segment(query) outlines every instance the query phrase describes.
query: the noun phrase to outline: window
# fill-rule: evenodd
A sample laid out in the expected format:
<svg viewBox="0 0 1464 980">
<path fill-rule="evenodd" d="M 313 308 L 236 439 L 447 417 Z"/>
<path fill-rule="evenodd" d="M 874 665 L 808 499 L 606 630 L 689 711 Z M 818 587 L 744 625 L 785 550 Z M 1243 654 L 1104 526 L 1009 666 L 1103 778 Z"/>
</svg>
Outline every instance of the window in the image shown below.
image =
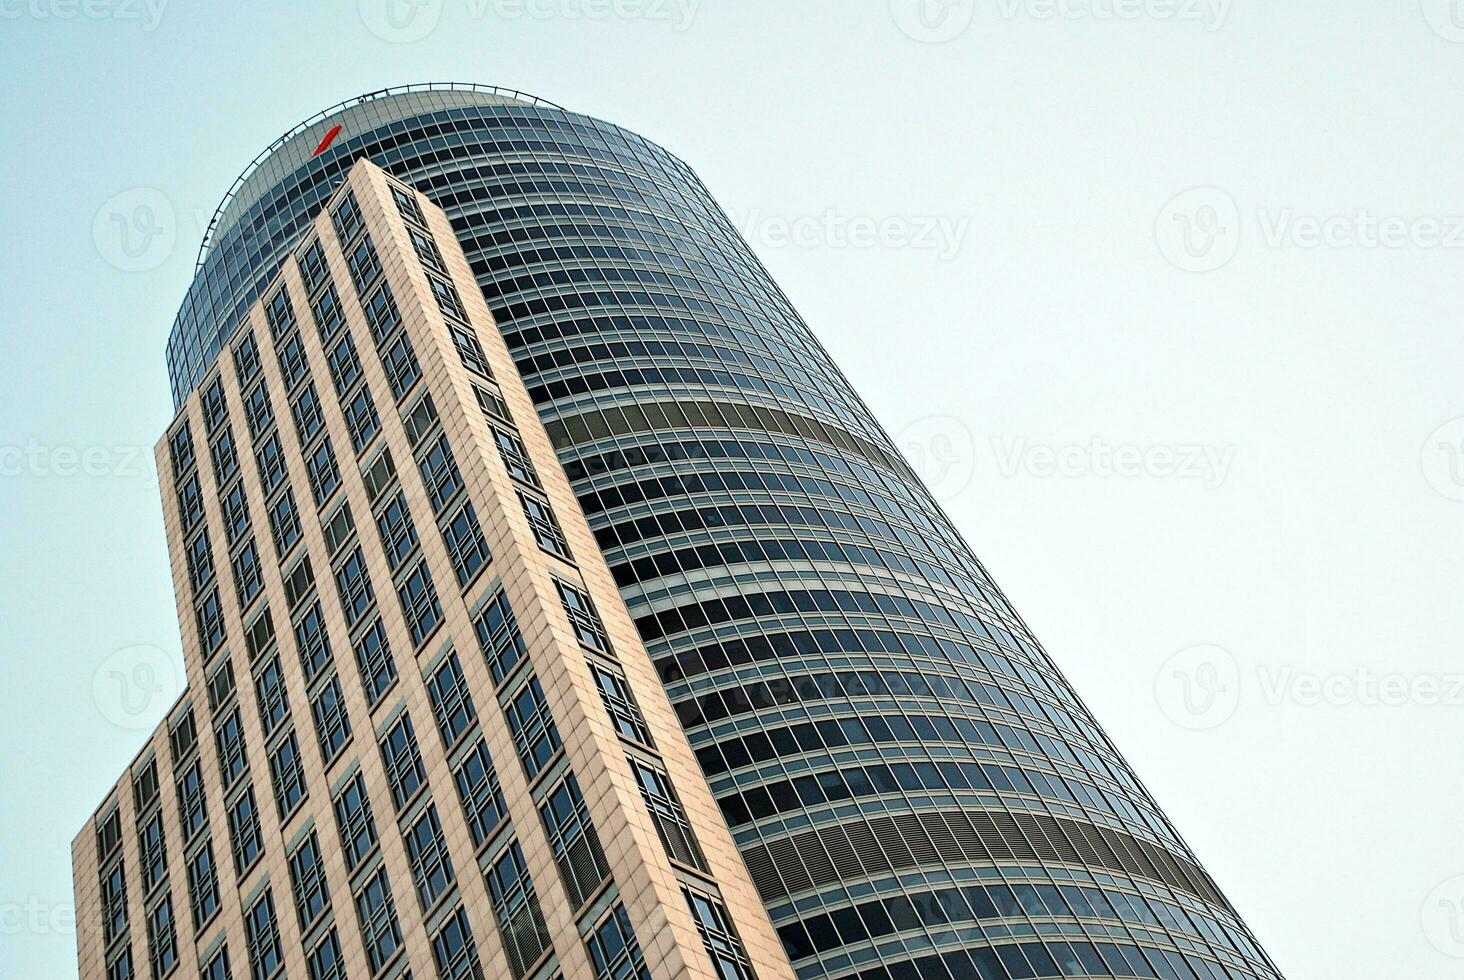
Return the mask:
<svg viewBox="0 0 1464 980">
<path fill-rule="evenodd" d="M 404 834 L 404 842 L 416 885 L 420 904 L 424 910 L 429 909 L 456 878 L 435 806 L 429 803 L 418 818 Z"/>
<path fill-rule="evenodd" d="M 394 462 L 389 450 L 383 449 L 370 465 L 362 469 L 362 477 L 369 499 L 373 506 L 386 491 L 395 484 L 396 470 Z"/>
<path fill-rule="evenodd" d="M 247 787 L 245 791 L 229 808 L 229 824 L 234 861 L 237 874 L 241 879 L 262 854 L 263 842 L 256 800 L 252 787 Z"/>
<path fill-rule="evenodd" d="M 355 652 L 364 688 L 369 702 L 374 705 L 397 677 L 397 671 L 382 621 L 378 618 L 355 645 Z"/>
<path fill-rule="evenodd" d="M 203 509 L 202 498 L 197 473 L 193 473 L 179 485 L 176 492 L 180 519 L 186 532 L 191 530 L 203 516 Z"/>
<path fill-rule="evenodd" d="M 453 745 L 476 719 L 476 711 L 471 698 L 466 680 L 455 652 L 450 652 L 441 665 L 427 681 L 428 691 L 441 736 L 447 747 Z"/>
<path fill-rule="evenodd" d="M 494 863 L 485 876 L 502 942 L 515 978 L 522 978 L 551 944 L 540 906 L 519 843 L 515 840 Z"/>
<path fill-rule="evenodd" d="M 312 293 L 328 280 L 329 274 L 327 263 L 320 240 L 314 239 L 298 255 L 297 260 L 301 276 L 307 291 Z"/>
<path fill-rule="evenodd" d="M 442 525 L 441 532 L 460 587 L 466 586 L 489 561 L 490 555 L 471 501 L 466 503 Z"/>
<path fill-rule="evenodd" d="M 519 491 L 517 494 L 532 531 L 541 548 L 566 560 L 571 560 L 570 552 L 565 538 L 552 511 L 546 503 Z"/>
<path fill-rule="evenodd" d="M 376 844 L 377 834 L 370 804 L 362 775 L 358 771 L 335 800 L 334 805 L 343 850 L 348 870 L 354 871 Z"/>
<path fill-rule="evenodd" d="M 233 558 L 233 571 L 236 588 L 236 593 L 241 611 L 246 610 L 258 596 L 262 589 L 262 572 L 256 543 L 251 539 Z"/>
<path fill-rule="evenodd" d="M 519 481 L 536 488 L 542 486 L 526 448 L 518 434 L 494 426 L 493 431 L 500 455 L 510 476 Z"/>
<path fill-rule="evenodd" d="M 143 820 L 138 827 L 139 864 L 141 871 L 144 893 L 150 892 L 167 874 L 166 849 L 161 812 L 155 812 L 152 816 Z"/>
<path fill-rule="evenodd" d="M 316 831 L 312 829 L 308 835 L 289 856 L 289 874 L 301 933 L 305 934 L 330 905 L 329 888 L 324 868 L 324 861 Z"/>
<path fill-rule="evenodd" d="M 399 569 L 404 559 L 414 551 L 418 542 L 418 536 L 410 514 L 404 492 L 399 490 L 394 496 L 377 514 L 376 521 L 388 563 L 393 572 Z"/>
<path fill-rule="evenodd" d="M 590 669 L 607 711 L 618 733 L 623 737 L 650 747 L 654 746 L 648 727 L 625 678 L 596 663 L 589 663 Z"/>
<path fill-rule="evenodd" d="M 292 731 L 274 750 L 270 757 L 270 769 L 275 798 L 282 824 L 297 810 L 307 791 L 303 765 L 296 734 Z"/>
<path fill-rule="evenodd" d="M 410 717 L 404 712 L 380 741 L 379 747 L 397 811 L 400 811 L 426 782 L 425 770 Z"/>
<path fill-rule="evenodd" d="M 418 463 L 422 478 L 429 496 L 434 512 L 441 513 L 445 505 L 463 485 L 459 471 L 446 436 L 442 433 L 419 458 Z"/>
<path fill-rule="evenodd" d="M 574 774 L 570 774 L 550 792 L 539 810 L 571 906 L 577 910 L 594 894 L 609 875 L 609 867 Z"/>
<path fill-rule="evenodd" d="M 427 276 L 430 286 L 439 307 L 444 314 L 454 317 L 461 321 L 467 321 L 467 315 L 460 298 L 454 286 L 449 282 L 434 276 Z"/>
<path fill-rule="evenodd" d="M 374 592 L 367 569 L 363 551 L 359 545 L 336 569 L 335 574 L 339 596 L 344 615 L 349 626 L 354 626 L 374 602 Z"/>
<path fill-rule="evenodd" d="M 331 375 L 337 394 L 342 397 L 361 378 L 361 364 L 351 335 L 347 333 L 329 353 L 327 359 Z"/>
<path fill-rule="evenodd" d="M 302 388 L 291 405 L 291 413 L 301 446 L 307 446 L 317 433 L 321 431 L 324 421 L 321 402 L 313 382 Z"/>
<path fill-rule="evenodd" d="M 340 474 L 330 438 L 326 437 L 320 444 L 306 459 L 306 467 L 314 501 L 318 507 L 324 504 L 340 485 Z"/>
<path fill-rule="evenodd" d="M 212 554 L 206 529 L 202 529 L 196 537 L 188 544 L 186 559 L 192 587 L 196 593 L 213 574 Z"/>
<path fill-rule="evenodd" d="M 274 431 L 255 453 L 262 491 L 265 496 L 272 495 L 281 482 L 285 478 L 286 466 L 278 431 Z"/>
<path fill-rule="evenodd" d="M 260 361 L 257 342 L 252 332 L 246 332 L 234 350 L 233 356 L 239 383 L 241 387 L 251 381 L 258 372 L 260 367 Z"/>
<path fill-rule="evenodd" d="M 560 738 L 550 713 L 537 677 L 530 674 L 529 679 L 504 708 L 510 724 L 518 751 L 527 776 L 531 782 L 560 749 Z"/>
<path fill-rule="evenodd" d="M 336 930 L 333 926 L 316 947 L 307 954 L 307 966 L 310 980 L 348 980 L 347 967 Z"/>
<path fill-rule="evenodd" d="M 606 632 L 589 595 L 580 589 L 556 578 L 554 582 L 563 608 L 580 644 L 589 649 L 608 656 L 613 655 Z"/>
<path fill-rule="evenodd" d="M 102 872 L 99 879 L 100 887 L 100 901 L 102 917 L 104 942 L 109 943 L 126 928 L 127 918 L 126 883 L 123 863 L 120 859 L 110 870 Z"/>
<path fill-rule="evenodd" d="M 332 214 L 332 220 L 341 244 L 346 245 L 364 226 L 358 204 L 353 193 L 348 190 L 341 203 Z"/>
<path fill-rule="evenodd" d="M 344 418 L 355 450 L 358 454 L 365 448 L 380 429 L 380 421 L 368 388 L 363 385 L 353 398 L 343 408 Z"/>
<path fill-rule="evenodd" d="M 331 648 L 320 602 L 317 598 L 293 626 L 296 644 L 302 668 L 307 684 L 312 682 L 330 662 Z"/>
<path fill-rule="evenodd" d="M 283 560 L 300 539 L 302 530 L 295 499 L 292 490 L 287 487 L 282 495 L 269 505 L 269 518 L 272 537 L 278 559 Z"/>
<path fill-rule="evenodd" d="M 409 442 L 415 450 L 423 439 L 434 430 L 440 418 L 430 393 L 425 393 L 411 407 L 403 412 L 403 426 Z"/>
<path fill-rule="evenodd" d="M 280 346 L 277 352 L 281 375 L 286 391 L 293 389 L 298 382 L 310 372 L 300 333 L 297 331 L 292 333 Z"/>
<path fill-rule="evenodd" d="M 417 229 L 408 227 L 408 232 L 412 245 L 419 259 L 425 267 L 433 271 L 446 275 L 447 269 L 441 254 L 431 237 L 426 233 Z"/>
<path fill-rule="evenodd" d="M 402 945 L 402 936 L 385 869 L 380 867 L 368 880 L 356 897 L 356 905 L 364 945 L 368 954 L 369 965 L 373 975 L 383 969 Z"/>
<path fill-rule="evenodd" d="M 415 645 L 420 646 L 433 631 L 442 618 L 442 608 L 424 558 L 406 577 L 398 589 L 398 594 L 403 614 Z"/>
<path fill-rule="evenodd" d="M 445 922 L 432 941 L 434 961 L 440 980 L 481 980 L 482 972 L 465 911 L 460 905 Z"/>
<path fill-rule="evenodd" d="M 495 684 L 501 684 L 526 654 L 526 646 L 505 592 L 500 589 L 490 599 L 475 621 L 475 629 L 482 652 L 488 665 Z"/>
<path fill-rule="evenodd" d="M 172 759 L 176 764 L 192 750 L 196 743 L 196 727 L 191 707 L 175 722 L 170 722 L 169 739 Z"/>
<path fill-rule="evenodd" d="M 231 488 L 222 495 L 221 502 L 222 516 L 224 521 L 227 540 L 230 546 L 234 545 L 246 534 L 250 524 L 250 516 L 246 495 L 244 491 L 242 481 L 236 481 Z"/>
<path fill-rule="evenodd" d="M 286 289 L 282 287 L 267 300 L 265 307 L 266 318 L 273 338 L 277 340 L 285 332 L 293 328 L 296 322 L 292 304 Z"/>
<path fill-rule="evenodd" d="M 195 933 L 214 916 L 220 905 L 217 870 L 211 841 L 206 841 L 188 861 L 187 874 L 193 925 Z"/>
<path fill-rule="evenodd" d="M 404 219 L 414 222 L 426 228 L 426 220 L 416 199 L 408 192 L 392 184 L 391 189 L 393 198 L 400 213 Z"/>
<path fill-rule="evenodd" d="M 202 980 L 232 980 L 232 976 L 227 947 L 222 945 L 215 954 L 202 969 Z"/>
<path fill-rule="evenodd" d="M 421 374 L 420 365 L 409 337 L 404 332 L 381 352 L 381 361 L 393 395 L 398 402 L 412 389 Z"/>
<path fill-rule="evenodd" d="M 246 937 L 251 969 L 252 980 L 268 980 L 283 969 L 283 952 L 271 890 L 267 888 L 259 899 L 247 911 L 245 917 Z"/>
<path fill-rule="evenodd" d="M 475 846 L 482 846 L 507 817 L 507 807 L 485 741 L 480 738 L 464 756 L 454 772 L 454 780 Z"/>
<path fill-rule="evenodd" d="M 170 455 L 175 479 L 180 477 L 194 466 L 195 457 L 189 425 L 185 422 L 181 428 L 170 436 Z"/>
<path fill-rule="evenodd" d="M 328 343 L 345 324 L 345 313 L 335 287 L 333 283 L 311 302 L 312 314 L 317 326 L 322 343 Z"/>
<path fill-rule="evenodd" d="M 347 263 L 349 272 L 359 295 L 365 295 L 381 271 L 381 265 L 369 234 L 347 254 Z"/>
<path fill-rule="evenodd" d="M 461 361 L 468 369 L 486 378 L 492 379 L 494 376 L 476 335 L 468 328 L 459 325 L 449 320 L 447 324 L 449 332 Z"/>
<path fill-rule="evenodd" d="M 207 680 L 208 700 L 210 710 L 216 714 L 224 707 L 231 702 L 236 690 L 236 683 L 231 661 L 227 657 Z"/>
<path fill-rule="evenodd" d="M 180 823 L 185 839 L 190 838 L 206 824 L 205 800 L 202 779 L 201 760 L 195 760 L 177 779 L 177 793 Z"/>
<path fill-rule="evenodd" d="M 753 980 L 753 974 L 742 945 L 723 906 L 715 900 L 696 892 L 683 888 L 705 947 L 720 977 L 724 980 Z"/>
<path fill-rule="evenodd" d="M 104 861 L 119 848 L 122 842 L 122 829 L 120 811 L 113 809 L 97 828 L 97 848 L 99 861 Z"/>
<path fill-rule="evenodd" d="M 210 453 L 217 487 L 222 487 L 237 473 L 239 467 L 237 449 L 231 428 L 225 427 L 211 447 Z"/>
<path fill-rule="evenodd" d="M 215 737 L 222 785 L 227 788 L 247 770 L 244 734 L 238 706 L 215 725 Z"/>
<path fill-rule="evenodd" d="M 137 810 L 143 811 L 157 799 L 159 788 L 158 773 L 156 759 L 148 762 L 141 772 L 134 775 L 133 780 L 133 787 L 134 805 Z"/>
<path fill-rule="evenodd" d="M 389 285 L 383 282 L 362 304 L 374 341 L 379 345 L 401 327 L 403 322 Z"/>
<path fill-rule="evenodd" d="M 288 716 L 288 702 L 281 665 L 279 657 L 275 654 L 256 675 L 255 682 L 257 701 L 262 727 L 266 737 Z"/>
<path fill-rule="evenodd" d="M 224 618 L 220 601 L 218 587 L 213 587 L 194 610 L 199 641 L 206 659 L 212 655 L 222 644 L 225 634 Z"/>
<path fill-rule="evenodd" d="M 608 914 L 585 941 L 595 971 L 595 980 L 650 980 L 650 974 L 645 964 L 642 952 L 632 929 L 628 914 L 620 902 L 616 902 Z"/>
<path fill-rule="evenodd" d="M 178 960 L 176 926 L 173 914 L 171 895 L 167 895 L 148 913 L 147 922 L 148 947 L 153 977 L 160 978 L 167 975 L 176 967 Z"/>
<path fill-rule="evenodd" d="M 322 518 L 322 535 L 329 555 L 333 558 L 352 537 L 355 527 L 353 515 L 349 504 L 343 501 L 328 518 Z M 388 460 L 389 454 L 385 454 Z"/>
<path fill-rule="evenodd" d="M 333 675 L 315 696 L 311 708 L 322 757 L 327 766 L 334 761 L 351 736 L 351 727 L 338 678 Z"/>
<path fill-rule="evenodd" d="M 244 395 L 244 412 L 251 438 L 257 440 L 273 421 L 273 411 L 266 386 L 261 382 Z"/>
<path fill-rule="evenodd" d="M 494 417 L 506 421 L 511 421 L 512 417 L 506 404 L 498 394 L 473 383 L 472 387 L 477 401 L 482 411 L 490 420 Z"/>
<path fill-rule="evenodd" d="M 122 950 L 109 964 L 107 970 L 107 980 L 136 980 L 132 956 L 132 950 L 129 942 Z"/>
<path fill-rule="evenodd" d="M 633 757 L 627 757 L 644 801 L 650 813 L 658 834 L 670 860 L 707 872 L 706 862 L 683 808 L 666 773 Z"/>
</svg>

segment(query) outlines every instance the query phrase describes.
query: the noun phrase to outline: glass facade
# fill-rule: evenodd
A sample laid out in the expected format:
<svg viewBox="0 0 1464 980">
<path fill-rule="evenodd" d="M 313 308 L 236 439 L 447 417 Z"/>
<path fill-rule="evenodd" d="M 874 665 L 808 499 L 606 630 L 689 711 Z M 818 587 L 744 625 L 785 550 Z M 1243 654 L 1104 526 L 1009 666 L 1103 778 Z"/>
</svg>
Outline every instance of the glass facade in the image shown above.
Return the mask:
<svg viewBox="0 0 1464 980">
<path fill-rule="evenodd" d="M 1201 980 L 1280 975 L 695 174 L 663 149 L 619 127 L 495 88 L 427 86 L 365 95 L 298 128 L 255 162 L 216 217 L 167 350 L 175 400 L 186 398 L 353 161 L 365 155 L 446 210 L 799 977 L 923 978 L 1109 976 Z M 727 939 L 714 907 L 705 903 L 703 940 L 710 951 Z M 323 132 L 343 127 L 327 152 L 311 156 Z M 545 527 L 543 545 L 552 551 L 558 527 Z M 336 571 L 343 595 L 351 585 L 345 565 Z"/>
</svg>

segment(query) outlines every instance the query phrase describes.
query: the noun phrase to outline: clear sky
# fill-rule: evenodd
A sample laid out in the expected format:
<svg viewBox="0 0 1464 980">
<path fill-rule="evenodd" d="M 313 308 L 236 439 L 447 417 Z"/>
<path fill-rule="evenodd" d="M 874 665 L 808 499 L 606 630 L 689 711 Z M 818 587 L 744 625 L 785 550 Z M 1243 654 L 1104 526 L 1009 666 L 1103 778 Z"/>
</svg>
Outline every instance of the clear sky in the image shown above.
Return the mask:
<svg viewBox="0 0 1464 980">
<path fill-rule="evenodd" d="M 452 79 L 516 87 L 642 131 L 695 165 L 863 394 L 924 471 L 973 545 L 1292 980 L 1458 977 L 1464 949 L 1463 765 L 1464 447 L 1464 296 L 1464 9 L 1448 0 L 768 0 L 414 0 L 219 3 L 193 0 L 0 0 L 0 663 L 0 977 L 74 977 L 69 842 L 177 694 L 181 655 L 150 449 L 172 416 L 162 350 L 209 214 L 247 160 L 295 122 L 338 100 L 395 83 Z"/>
</svg>

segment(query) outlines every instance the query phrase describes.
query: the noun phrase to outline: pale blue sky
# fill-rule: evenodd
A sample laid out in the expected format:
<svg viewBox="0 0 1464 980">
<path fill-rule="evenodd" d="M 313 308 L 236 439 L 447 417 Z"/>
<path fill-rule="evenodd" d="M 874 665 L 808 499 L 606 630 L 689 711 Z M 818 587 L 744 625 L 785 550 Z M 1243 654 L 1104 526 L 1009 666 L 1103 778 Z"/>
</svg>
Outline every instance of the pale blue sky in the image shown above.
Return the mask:
<svg viewBox="0 0 1464 980">
<path fill-rule="evenodd" d="M 395 83 L 452 79 L 512 86 L 629 126 L 679 153 L 700 171 L 878 414 L 927 471 L 958 524 L 1291 978 L 1456 977 L 1464 948 L 1444 912 L 1464 897 L 1461 768 L 1464 482 L 1462 385 L 1464 288 L 1464 10 L 1449 17 L 1452 1 L 1193 0 L 937 0 L 862 0 L 623 0 L 423 0 L 415 19 L 385 20 L 384 0 L 321 3 L 100 0 L 70 18 L 68 0 L 0 0 L 0 216 L 5 271 L 0 276 L 0 658 L 0 976 L 74 977 L 68 843 L 170 702 L 179 642 L 150 449 L 171 416 L 162 349 L 205 222 L 238 170 L 280 132 L 331 102 Z M 145 202 L 162 237 L 130 256 L 112 219 Z M 132 714 L 112 684 L 117 669 L 167 691 Z"/>
</svg>

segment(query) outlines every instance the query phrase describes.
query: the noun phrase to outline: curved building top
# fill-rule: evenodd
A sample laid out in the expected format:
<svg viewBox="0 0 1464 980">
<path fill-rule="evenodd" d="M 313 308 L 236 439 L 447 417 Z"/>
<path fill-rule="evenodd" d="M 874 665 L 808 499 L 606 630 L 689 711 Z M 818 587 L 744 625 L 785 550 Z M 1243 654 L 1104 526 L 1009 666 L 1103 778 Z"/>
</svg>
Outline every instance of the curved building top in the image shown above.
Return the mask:
<svg viewBox="0 0 1464 980">
<path fill-rule="evenodd" d="M 174 406 L 181 404 L 197 383 L 308 223 L 356 158 L 365 154 L 391 171 L 402 147 L 437 138 L 470 113 L 507 107 L 513 112 L 548 112 L 585 120 L 552 103 L 511 89 L 465 83 L 428 83 L 383 89 L 348 100 L 310 117 L 279 137 L 247 166 L 225 196 L 209 224 L 200 247 L 195 276 L 172 327 L 166 349 Z M 626 138 L 650 146 L 634 134 L 621 130 Z"/>
</svg>

